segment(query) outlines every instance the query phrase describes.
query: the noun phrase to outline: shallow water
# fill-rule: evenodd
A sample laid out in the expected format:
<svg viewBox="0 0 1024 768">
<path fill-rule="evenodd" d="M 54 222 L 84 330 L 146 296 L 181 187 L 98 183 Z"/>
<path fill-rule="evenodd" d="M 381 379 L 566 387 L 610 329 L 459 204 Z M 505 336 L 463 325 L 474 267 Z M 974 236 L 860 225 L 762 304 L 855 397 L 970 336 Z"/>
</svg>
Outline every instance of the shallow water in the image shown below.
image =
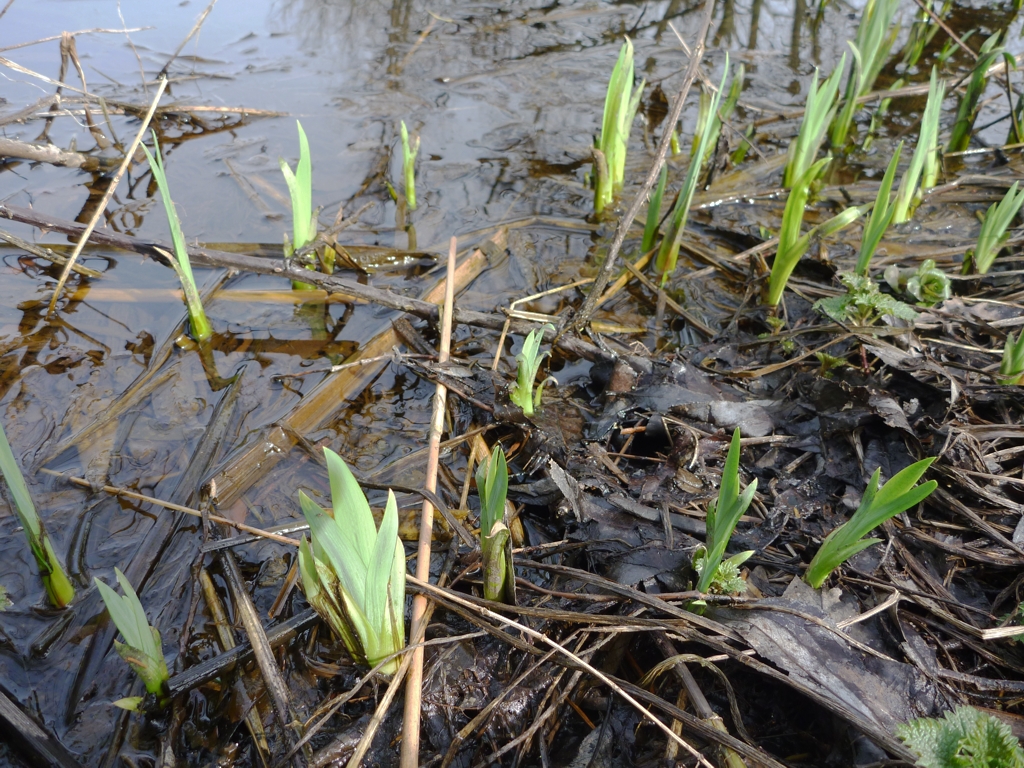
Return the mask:
<svg viewBox="0 0 1024 768">
<path fill-rule="evenodd" d="M 660 119 L 651 84 L 672 95 L 687 61 L 669 25 L 691 43 L 700 7 L 677 3 L 534 3 L 222 2 L 169 66 L 172 84 L 162 104 L 230 108 L 224 113 L 196 112 L 197 120 L 168 116 L 159 121 L 169 180 L 187 238 L 209 243 L 278 244 L 291 224 L 279 159 L 297 159 L 296 117 L 308 133 L 314 166 L 314 200 L 323 226 L 368 206 L 341 242 L 441 252 L 452 234 L 472 243 L 501 225 L 540 217 L 513 233 L 509 258 L 478 278 L 459 301 L 483 311 L 590 275 L 609 227 L 590 224 L 591 193 L 583 186 L 607 77 L 624 33 L 635 39 L 638 70 L 649 83 L 634 134 L 628 176 L 636 184 L 649 163 L 652 124 Z M 81 444 L 61 451 L 62 443 L 108 410 L 181 331 L 185 315 L 171 270 L 136 255 L 89 248 L 81 263 L 103 273 L 96 279 L 73 278 L 56 321 L 43 318 L 58 272 L 9 247 L 0 251 L 0 416 L 25 470 L 43 519 L 84 592 L 94 575 L 111 581 L 113 566 L 126 567 L 159 511 L 68 488 L 32 471 L 45 466 L 166 498 L 173 492 L 224 390 L 221 379 L 246 371 L 221 458 L 252 444 L 315 386 L 320 377 L 282 378 L 343 361 L 390 321 L 392 313 L 347 303 L 294 305 L 286 280 L 197 270 L 202 286 L 226 290 L 208 306 L 216 334 L 211 377 L 197 353 L 171 347 L 157 389 Z M 117 714 L 108 701 L 129 693 L 132 681 L 117 654 L 107 653 L 79 703 L 71 695 L 99 611 L 84 598 L 69 626 L 44 650 L 32 651 L 59 616 L 43 608 L 44 595 L 14 517 L 0 506 L 0 579 L 16 606 L 0 618 L 0 683 L 88 766 L 102 763 Z M 76 30 L 146 27 L 139 31 L 78 34 L 77 45 L 90 90 L 112 100 L 147 105 L 155 77 L 187 34 L 203 7 L 196 2 L 123 4 L 93 1 L 16 0 L 0 23 L 0 48 Z M 742 122 L 803 102 L 812 68 L 832 69 L 854 29 L 856 8 L 828 6 L 819 22 L 803 1 L 722 4 L 709 41 L 709 72 L 717 82 L 725 53 L 748 66 Z M 433 385 L 394 364 L 306 440 L 334 446 L 362 472 L 383 470 L 424 445 Z M 12 162 L 0 167 L 0 200 L 67 219 L 87 218 L 97 178 L 74 170 Z M 190 604 L 181 573 L 197 552 L 198 527 L 186 522 L 169 549 L 182 562 L 161 562 L 142 597 L 174 663 Z M 297 447 L 247 491 L 238 509 L 263 526 L 297 515 L 297 488 L 325 491 L 323 472 Z M 167 240 L 165 216 L 144 164 L 122 182 L 104 217 L 105 227 L 142 237 Z M 384 181 L 399 181 L 398 121 L 421 137 L 414 234 L 399 227 Z M 738 300 L 730 284 L 717 275 L 675 283 L 695 313 L 713 318 Z M 761 210 L 737 204 L 695 216 L 709 248 L 721 246 L 718 229 L 757 232 Z M 15 113 L 53 91 L 52 85 L 5 67 L 0 116 Z M 56 79 L 60 60 L 56 41 L 0 52 L 23 67 Z M 48 137 L 63 148 L 93 146 L 78 104 L 54 118 Z M 375 274 L 373 284 L 413 292 L 432 279 L 413 267 Z M 626 296 L 605 309 L 608 320 L 644 327 L 651 309 Z M 183 652 L 190 663 L 213 654 L 201 615 Z M 252 570 L 292 554 L 265 543 L 240 550 Z M 155 737 L 143 728 L 130 734 L 123 755 L 151 756 Z M 879 143 L 886 146 L 921 104 L 900 103 Z M 6 136 L 34 141 L 43 127 L 39 119 L 4 126 Z M 483 354 L 494 337 L 460 328 L 460 347 Z M 534 311 L 557 312 L 582 297 L 574 291 L 533 303 Z M 112 129 L 124 143 L 138 130 L 136 119 L 113 115 Z M 953 17 L 956 28 L 987 21 L 977 10 L 959 7 Z M 672 327 L 655 340 L 659 346 L 685 344 L 693 338 Z M 6 222 L 3 227 L 29 240 L 67 241 Z M 217 741 L 195 737 L 195 761 L 209 760 Z M 572 366 L 561 384 L 585 381 L 586 367 Z M 682 121 L 688 138 L 697 111 L 692 97 Z M 258 589 L 257 606 L 267 609 L 277 587 Z M 268 291 L 259 299 L 231 300 L 230 291 Z M 192 713 L 197 724 L 207 703 L 196 693 Z M 279 116 L 240 116 L 241 109 L 275 111 Z M 784 147 L 793 126 L 772 127 Z M 1004 125 L 981 136 L 999 142 Z M 978 125 L 1002 112 L 983 110 Z M 771 153 L 771 134 L 758 146 Z"/>
</svg>

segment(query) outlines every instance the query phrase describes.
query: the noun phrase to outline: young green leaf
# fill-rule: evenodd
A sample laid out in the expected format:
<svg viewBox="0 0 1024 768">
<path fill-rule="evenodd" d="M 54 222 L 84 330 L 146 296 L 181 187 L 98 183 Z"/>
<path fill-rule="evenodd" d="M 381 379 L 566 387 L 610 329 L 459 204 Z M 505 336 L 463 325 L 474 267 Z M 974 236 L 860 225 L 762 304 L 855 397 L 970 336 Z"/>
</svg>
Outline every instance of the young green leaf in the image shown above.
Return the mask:
<svg viewBox="0 0 1024 768">
<path fill-rule="evenodd" d="M 169 260 L 181 283 L 189 313 L 192 337 L 202 345 L 212 337 L 212 327 L 207 319 L 195 281 L 182 228 L 171 196 L 156 132 L 152 132 L 155 153 L 151 153 L 144 144 L 142 148 L 157 184 L 168 221 L 176 258 Z"/>
<path fill-rule="evenodd" d="M 531 331 L 524 341 L 522 349 L 516 356 L 517 364 L 517 382 L 510 394 L 511 401 L 520 407 L 526 416 L 533 416 L 535 406 L 539 405 L 542 385 L 538 386 L 535 396 L 534 391 L 534 383 L 538 372 L 543 361 L 550 353 L 540 353 L 540 346 L 546 329 L 554 330 L 554 325 L 546 324 L 540 328 Z"/>
<path fill-rule="evenodd" d="M 405 122 L 401 120 L 400 129 L 402 148 L 402 164 L 406 202 L 410 211 L 415 211 L 417 207 L 417 202 L 415 184 L 415 160 L 420 147 L 420 139 L 418 135 L 414 142 L 410 143 L 409 135 Z"/>
<path fill-rule="evenodd" d="M 647 254 L 652 250 L 658 230 L 658 226 L 661 216 L 661 207 L 667 180 L 668 165 L 663 163 L 657 186 L 650 199 L 641 248 L 641 254 Z"/>
<path fill-rule="evenodd" d="M 930 78 L 929 93 L 925 109 L 922 115 L 918 139 L 910 165 L 902 177 L 894 204 L 892 223 L 899 224 L 908 220 L 919 197 L 918 186 L 920 180 L 923 187 L 933 186 L 935 180 L 939 148 L 938 143 L 939 121 L 946 85 L 945 81 L 937 79 L 937 69 L 933 67 Z"/>
<path fill-rule="evenodd" d="M 892 220 L 895 209 L 890 201 L 890 197 L 896 171 L 904 142 L 900 142 L 886 170 L 867 225 L 862 236 L 862 243 L 855 270 L 857 274 L 867 276 L 871 260 Z"/>
<path fill-rule="evenodd" d="M 26 483 L 1 424 L 0 425 L 0 470 L 9 491 L 13 508 L 24 531 L 41 576 L 50 603 L 58 608 L 63 608 L 73 600 L 75 591 L 54 550 L 41 520 L 36 511 Z"/>
<path fill-rule="evenodd" d="M 723 471 L 719 493 L 717 501 L 708 506 L 706 524 L 706 545 L 700 548 L 695 558 L 699 556 L 703 561 L 697 586 L 697 590 L 703 593 L 707 592 L 716 576 L 730 539 L 739 519 L 750 505 L 757 487 L 756 479 L 740 494 L 739 483 L 740 430 L 737 426 L 733 434 Z M 737 561 L 735 555 L 732 560 L 737 564 L 745 559 Z"/>
<path fill-rule="evenodd" d="M 919 486 L 914 486 L 935 459 L 933 457 L 916 462 L 895 475 L 878 490 L 881 469 L 876 469 L 866 488 L 858 509 L 848 521 L 828 535 L 810 563 L 805 579 L 815 589 L 819 588 L 831 572 L 852 556 L 881 540 L 863 538 L 867 533 L 891 518 L 923 501 L 938 485 L 933 479 Z"/>
<path fill-rule="evenodd" d="M 996 378 L 997 383 L 1004 385 L 1020 385 L 1024 380 L 1024 331 L 1015 339 L 1012 333 L 1008 334 L 1006 339 L 998 376 Z"/>
<path fill-rule="evenodd" d="M 1009 238 L 1009 228 L 1024 203 L 1024 190 L 1018 190 L 1018 181 L 1014 183 L 1003 198 L 988 209 L 979 234 L 976 248 L 967 254 L 964 264 L 964 274 L 968 273 L 972 264 L 978 274 L 986 274 Z"/>
<path fill-rule="evenodd" d="M 624 42 L 612 72 L 607 89 L 600 135 L 597 142 L 595 154 L 603 158 L 605 168 L 595 173 L 595 212 L 599 214 L 612 202 L 616 193 L 622 186 L 624 182 L 626 156 L 631 129 L 644 85 L 644 80 L 633 90 L 634 72 L 633 45 L 628 36 Z"/>
<path fill-rule="evenodd" d="M 816 165 L 816 155 L 824 138 L 825 132 L 835 112 L 835 102 L 846 57 L 844 53 L 838 66 L 819 88 L 818 83 L 818 72 L 815 70 L 807 97 L 805 113 L 798 135 L 789 145 L 788 156 L 783 178 L 783 186 L 793 189 L 800 184 L 809 184 L 816 179 L 816 174 L 805 180 L 806 173 L 813 166 L 818 167 L 818 176 L 824 169 L 824 165 Z"/>
<path fill-rule="evenodd" d="M 480 530 L 485 599 L 515 604 L 514 573 L 512 567 L 511 542 L 509 532 L 504 522 L 508 483 L 507 463 L 501 445 L 496 445 L 489 460 L 480 464 L 476 474 L 477 487 L 480 500 Z"/>
<path fill-rule="evenodd" d="M 989 714 L 970 707 L 961 706 L 944 714 L 943 718 L 921 718 L 897 726 L 896 734 L 919 758 L 916 764 L 925 768 L 1024 768 L 1024 752 L 1009 726 Z"/>
</svg>

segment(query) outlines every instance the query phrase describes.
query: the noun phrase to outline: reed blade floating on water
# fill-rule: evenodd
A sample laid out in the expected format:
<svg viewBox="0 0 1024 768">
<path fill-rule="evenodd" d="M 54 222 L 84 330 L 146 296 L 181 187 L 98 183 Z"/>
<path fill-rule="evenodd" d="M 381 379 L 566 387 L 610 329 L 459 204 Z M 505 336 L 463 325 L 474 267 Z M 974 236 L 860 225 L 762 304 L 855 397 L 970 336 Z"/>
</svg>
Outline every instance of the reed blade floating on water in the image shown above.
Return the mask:
<svg viewBox="0 0 1024 768">
<path fill-rule="evenodd" d="M 7 486 L 12 507 L 23 529 L 40 572 L 48 598 L 54 607 L 63 608 L 73 600 L 75 591 L 51 543 L 44 526 L 36 511 L 26 483 L 14 455 L 3 428 L 0 423 L 0 470 Z"/>
<path fill-rule="evenodd" d="M 827 536 L 812 560 L 805 575 L 805 580 L 815 589 L 819 588 L 833 571 L 855 554 L 881 541 L 876 538 L 864 539 L 870 531 L 896 515 L 916 505 L 928 497 L 938 485 L 934 479 L 919 486 L 915 485 L 936 458 L 932 457 L 914 463 L 895 475 L 879 489 L 880 469 L 876 469 L 869 481 L 857 510 L 849 520 Z"/>
<path fill-rule="evenodd" d="M 976 246 L 973 250 L 968 252 L 964 262 L 963 273 L 968 275 L 972 268 L 979 274 L 987 274 L 1010 235 L 1008 230 L 1024 203 L 1024 190 L 1018 190 L 1018 182 L 1015 182 L 1002 199 L 990 206 L 984 217 Z"/>
<path fill-rule="evenodd" d="M 612 203 L 617 192 L 623 187 L 626 157 L 631 129 L 645 81 L 643 81 L 633 90 L 634 74 L 633 44 L 628 36 L 621 48 L 608 85 L 600 134 L 595 151 L 595 212 L 599 214 Z"/>
<path fill-rule="evenodd" d="M 683 186 L 679 193 L 660 246 L 655 265 L 655 272 L 661 276 L 662 286 L 675 270 L 682 236 L 684 232 L 689 210 L 701 173 L 706 155 L 699 147 L 711 148 L 710 135 L 717 135 L 721 126 L 718 108 L 728 75 L 729 58 L 727 53 L 722 79 L 719 88 L 712 97 L 708 110 L 709 117 L 700 133 L 695 134 L 691 154 L 691 160 Z"/>
<path fill-rule="evenodd" d="M 515 605 L 515 587 L 510 534 L 505 521 L 505 512 L 508 484 L 508 472 L 506 460 L 501 446 L 496 444 L 489 461 L 480 463 L 476 475 L 476 479 L 480 502 L 480 531 L 484 593 L 485 599 Z"/>
<path fill-rule="evenodd" d="M 857 99 L 871 91 L 881 69 L 888 57 L 899 31 L 899 26 L 892 23 L 900 0 L 868 0 L 863 10 L 855 41 L 850 43 L 854 59 L 847 79 L 843 107 L 836 115 L 831 125 L 830 134 L 831 145 L 835 148 L 842 148 L 845 144 L 857 105 Z"/>
<path fill-rule="evenodd" d="M 202 305 L 200 295 L 195 282 L 181 225 L 171 196 L 156 132 L 152 133 L 154 144 L 154 154 L 145 145 L 141 145 L 149 163 L 153 176 L 157 183 L 163 205 L 167 216 L 175 253 L 170 262 L 176 273 L 182 286 L 189 314 L 191 335 L 200 344 L 207 342 L 212 336 L 213 331 Z"/>
<path fill-rule="evenodd" d="M 864 230 L 862 241 L 855 272 L 860 275 L 867 276 L 871 260 L 892 220 L 896 207 L 890 199 L 895 175 L 904 143 L 900 142 L 886 170 L 867 225 Z"/>
<path fill-rule="evenodd" d="M 415 211 L 417 207 L 417 201 L 415 183 L 415 162 L 420 146 L 420 137 L 418 136 L 411 143 L 406 125 L 403 119 L 400 125 L 400 129 L 402 148 L 402 166 L 406 203 L 409 211 Z"/>
<path fill-rule="evenodd" d="M 937 71 L 934 66 L 931 71 L 928 97 L 925 109 L 922 114 L 920 131 L 910 165 L 904 173 L 899 186 L 894 204 L 892 223 L 897 224 L 903 223 L 909 219 L 920 198 L 918 183 L 923 188 L 934 186 L 938 171 L 939 153 L 938 136 L 942 102 L 945 95 L 946 82 L 937 78 Z"/>
<path fill-rule="evenodd" d="M 354 659 L 372 667 L 404 648 L 405 553 L 398 536 L 397 502 L 390 491 L 379 531 L 365 496 L 345 462 L 335 452 L 325 448 L 331 491 L 333 515 L 329 515 L 303 492 L 299 494 L 301 510 L 310 526 L 312 545 L 303 537 L 299 551 L 299 569 L 307 599 L 341 639 Z M 394 658 L 381 669 L 386 674 L 393 674 L 400 666 L 401 658 Z"/>
<path fill-rule="evenodd" d="M 129 581 L 119 569 L 115 568 L 115 575 L 125 595 L 119 595 L 110 587 L 98 578 L 94 580 L 112 620 L 124 639 L 125 643 L 115 642 L 115 647 L 118 653 L 142 679 L 148 692 L 161 700 L 166 699 L 169 674 L 162 649 L 160 632 L 149 624 L 145 612 L 137 595 Z M 113 703 L 121 708 L 135 710 L 141 703 L 140 699 L 129 697 Z"/>
</svg>

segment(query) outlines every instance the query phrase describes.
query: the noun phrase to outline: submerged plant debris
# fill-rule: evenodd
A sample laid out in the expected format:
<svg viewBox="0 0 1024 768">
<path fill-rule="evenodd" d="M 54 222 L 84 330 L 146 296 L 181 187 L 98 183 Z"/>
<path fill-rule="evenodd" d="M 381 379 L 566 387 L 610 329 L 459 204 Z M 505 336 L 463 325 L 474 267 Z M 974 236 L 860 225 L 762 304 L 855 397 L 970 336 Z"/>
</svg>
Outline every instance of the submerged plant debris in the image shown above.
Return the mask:
<svg viewBox="0 0 1024 768">
<path fill-rule="evenodd" d="M 943 723 L 956 725 L 957 761 L 984 749 L 1018 761 L 1024 726 L 1024 330 L 1020 208 L 1023 24 L 1015 5 L 874 1 L 862 7 L 568 2 L 422 8 L 409 2 L 257 3 L 245 8 L 106 9 L 86 0 L 57 20 L 18 0 L 4 8 L 0 153 L 0 421 L 74 599 L 53 609 L 5 485 L 0 500 L 0 764 L 16 766 L 308 766 L 886 765 L 932 759 Z M 375 594 L 374 640 L 314 593 L 348 570 L 344 530 L 328 566 L 315 530 L 311 549 L 298 498 L 321 530 L 344 528 L 353 498 L 372 544 L 358 553 L 360 580 Z M 138 594 L 135 615 L 171 674 L 148 698 L 94 582 L 115 576 Z M 607 81 L 626 34 L 636 62 L 616 74 L 615 176 L 596 204 L 589 183 Z M 186 251 L 212 331 L 197 345 L 169 255 Z M 135 139 L 160 148 L 183 237 L 168 245 L 160 186 Z M 429 584 L 414 575 L 429 555 Z"/>
</svg>

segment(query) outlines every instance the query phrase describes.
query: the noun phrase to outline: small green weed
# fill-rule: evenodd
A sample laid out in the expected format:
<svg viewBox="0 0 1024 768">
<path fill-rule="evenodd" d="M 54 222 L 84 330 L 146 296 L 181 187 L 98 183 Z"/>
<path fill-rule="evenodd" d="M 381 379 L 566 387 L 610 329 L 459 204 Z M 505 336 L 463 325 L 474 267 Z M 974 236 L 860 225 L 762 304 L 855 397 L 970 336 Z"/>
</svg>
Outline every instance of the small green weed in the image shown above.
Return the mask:
<svg viewBox="0 0 1024 768">
<path fill-rule="evenodd" d="M 739 494 L 740 431 L 737 426 L 733 434 L 722 474 L 720 489 L 717 501 L 708 506 L 706 522 L 706 543 L 696 550 L 693 563 L 699 574 L 697 590 L 702 593 L 708 593 L 716 581 L 723 592 L 740 592 L 737 582 L 743 583 L 739 576 L 738 567 L 754 553 L 750 551 L 737 554 L 723 564 L 723 556 L 739 519 L 750 505 L 757 487 L 757 479 L 753 481 Z"/>
<path fill-rule="evenodd" d="M 157 183 L 163 205 L 167 216 L 176 258 L 167 259 L 178 276 L 182 287 L 189 313 L 191 334 L 197 343 L 203 344 L 211 338 L 213 331 L 202 305 L 201 299 L 195 283 L 185 240 L 168 185 L 157 136 L 154 130 L 153 135 L 155 155 L 144 144 L 142 147 L 150 166 L 153 176 Z"/>
<path fill-rule="evenodd" d="M 939 718 L 921 718 L 897 726 L 897 735 L 919 758 L 916 765 L 926 768 L 1024 768 L 1024 752 L 1009 726 L 991 715 L 967 706 L 961 706 Z"/>
<path fill-rule="evenodd" d="M 115 647 L 118 653 L 142 679 L 148 692 L 156 696 L 163 705 L 167 693 L 166 686 L 169 674 L 162 650 L 160 632 L 149 624 L 145 612 L 133 587 L 121 571 L 115 567 L 115 576 L 124 593 L 120 595 L 98 578 L 94 580 L 112 620 L 124 639 L 125 643 L 115 642 Z M 116 706 L 130 710 L 137 710 L 143 701 L 138 697 L 128 697 L 115 702 Z"/>
<path fill-rule="evenodd" d="M 476 473 L 476 479 L 481 508 L 480 517 L 480 529 L 485 599 L 515 605 L 515 586 L 510 533 L 504 521 L 508 482 L 507 464 L 501 445 L 496 445 L 488 462 L 481 462 Z"/>
<path fill-rule="evenodd" d="M 916 316 L 915 310 L 910 306 L 879 290 L 878 285 L 870 278 L 852 273 L 841 273 L 837 276 L 847 289 L 847 293 L 838 296 L 818 300 L 814 305 L 814 309 L 838 322 L 864 326 L 872 325 L 886 314 L 903 320 L 912 321 Z"/>
<path fill-rule="evenodd" d="M 967 253 L 962 272 L 968 275 L 972 267 L 979 274 L 986 274 L 989 270 L 1009 237 L 1009 228 L 1024 203 L 1024 190 L 1018 190 L 1018 182 L 1014 182 L 1002 200 L 992 205 L 985 214 L 975 249 Z"/>
<path fill-rule="evenodd" d="M 303 537 L 299 551 L 299 568 L 307 600 L 341 639 L 353 658 L 372 667 L 404 648 L 405 553 L 398 536 L 397 502 L 390 491 L 379 531 L 363 492 L 345 462 L 333 451 L 325 449 L 334 515 L 329 515 L 303 492 L 299 494 L 301 509 L 310 526 L 312 545 Z M 401 659 L 393 658 L 381 669 L 386 675 L 397 671 Z"/>
<path fill-rule="evenodd" d="M 938 485 L 934 479 L 919 486 L 914 486 L 935 459 L 933 457 L 916 462 L 898 473 L 878 489 L 881 469 L 876 469 L 865 490 L 859 507 L 850 519 L 827 536 L 810 564 L 804 579 L 815 589 L 819 588 L 833 571 L 852 556 L 882 540 L 875 538 L 864 538 L 870 531 L 896 515 L 918 504 L 930 495 Z"/>
<path fill-rule="evenodd" d="M 548 356 L 551 352 L 540 353 L 540 346 L 546 329 L 554 330 L 554 325 L 547 324 L 539 329 L 535 329 L 529 333 L 524 341 L 522 349 L 516 358 L 518 364 L 517 371 L 517 382 L 510 394 L 510 400 L 521 408 L 526 416 L 533 416 L 535 408 L 540 406 L 543 387 L 547 380 L 538 384 L 534 390 L 534 384 L 537 374 L 544 359 Z"/>
<path fill-rule="evenodd" d="M 613 201 L 616 193 L 622 188 L 624 181 L 626 156 L 631 129 L 645 82 L 643 81 L 633 90 L 634 75 L 633 44 L 627 36 L 621 48 L 608 85 L 600 135 L 595 148 L 595 212 L 599 214 Z"/>
<path fill-rule="evenodd" d="M 38 567 L 50 602 L 57 608 L 63 608 L 73 600 L 75 591 L 55 552 L 41 520 L 35 509 L 25 481 L 2 426 L 0 424 L 0 470 L 8 488 L 11 505 L 23 529 Z"/>
<path fill-rule="evenodd" d="M 951 297 L 951 281 L 945 272 L 937 268 L 934 260 L 927 259 L 917 268 L 900 269 L 897 265 L 889 265 L 884 272 L 884 278 L 894 292 L 906 294 L 914 298 L 918 306 L 930 307 Z"/>
</svg>

